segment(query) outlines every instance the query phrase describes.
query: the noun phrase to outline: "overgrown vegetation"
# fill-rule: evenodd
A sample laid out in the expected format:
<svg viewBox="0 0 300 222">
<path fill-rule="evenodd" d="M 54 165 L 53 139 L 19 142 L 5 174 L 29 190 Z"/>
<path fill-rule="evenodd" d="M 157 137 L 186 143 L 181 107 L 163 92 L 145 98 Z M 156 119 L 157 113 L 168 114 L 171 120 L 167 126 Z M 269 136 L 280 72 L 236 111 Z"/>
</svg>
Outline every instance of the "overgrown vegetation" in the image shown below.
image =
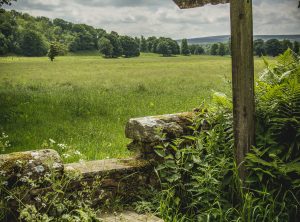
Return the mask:
<svg viewBox="0 0 300 222">
<path fill-rule="evenodd" d="M 295 222 L 299 220 L 300 194 L 300 94 L 300 58 L 289 49 L 279 57 L 275 66 L 265 62 L 267 67 L 256 84 L 257 129 L 256 134 L 256 145 L 247 156 L 245 163 L 248 174 L 247 180 L 242 184 L 237 174 L 237 167 L 234 163 L 232 117 L 232 104 L 229 97 L 224 94 L 214 94 L 214 105 L 207 108 L 203 107 L 199 110 L 199 114 L 193 125 L 194 135 L 177 139 L 171 143 L 164 143 L 155 150 L 166 161 L 156 168 L 161 180 L 162 191 L 152 199 L 155 207 L 149 208 L 147 202 L 140 202 L 139 209 L 156 210 L 167 221 L 245 221 L 249 222 L 258 221 L 288 221 Z"/>
</svg>

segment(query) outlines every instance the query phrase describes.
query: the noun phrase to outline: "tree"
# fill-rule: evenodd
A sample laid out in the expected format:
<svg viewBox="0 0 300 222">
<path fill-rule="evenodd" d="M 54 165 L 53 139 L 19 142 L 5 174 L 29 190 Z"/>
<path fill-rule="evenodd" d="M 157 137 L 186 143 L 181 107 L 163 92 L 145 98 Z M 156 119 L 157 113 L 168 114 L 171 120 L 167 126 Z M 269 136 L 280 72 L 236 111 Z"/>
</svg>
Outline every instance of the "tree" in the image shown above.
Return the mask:
<svg viewBox="0 0 300 222">
<path fill-rule="evenodd" d="M 191 52 L 190 51 L 188 45 L 187 39 L 182 39 L 181 46 L 181 54 L 184 55 L 190 55 Z"/>
<path fill-rule="evenodd" d="M 274 57 L 277 56 L 283 52 L 282 47 L 282 46 L 279 40 L 275 39 L 271 39 L 267 41 L 266 40 L 265 46 L 266 54 Z"/>
<path fill-rule="evenodd" d="M 213 55 L 217 55 L 218 53 L 218 48 L 219 48 L 218 44 L 214 43 L 216 44 L 213 44 L 211 47 L 210 54 Z"/>
<path fill-rule="evenodd" d="M 258 39 L 254 41 L 254 54 L 260 57 L 266 54 L 265 49 L 265 45 L 264 40 L 260 39 Z"/>
<path fill-rule="evenodd" d="M 295 41 L 293 45 L 293 51 L 298 54 L 299 54 L 299 53 L 300 49 L 299 51 L 300 46 L 299 48 L 299 42 Z"/>
<path fill-rule="evenodd" d="M 223 56 L 227 53 L 226 52 L 225 46 L 222 42 L 221 44 L 220 42 L 218 50 L 218 55 Z"/>
<path fill-rule="evenodd" d="M 49 49 L 48 54 L 49 59 L 53 62 L 53 60 L 54 60 L 56 56 L 58 56 L 60 51 L 59 47 L 60 47 L 58 43 L 56 42 L 51 42 L 50 45 Z"/>
<path fill-rule="evenodd" d="M 113 48 L 112 55 L 113 58 L 116 58 L 122 56 L 123 52 L 121 51 L 123 51 L 121 43 L 119 39 L 119 35 L 115 32 L 111 32 L 110 34 L 105 34 L 104 37 L 107 38 L 110 42 Z"/>
<path fill-rule="evenodd" d="M 24 30 L 20 41 L 20 47 L 23 55 L 28 56 L 45 56 L 48 50 L 47 44 L 42 35 L 34 31 L 30 30 Z"/>
<path fill-rule="evenodd" d="M 172 54 L 172 52 L 168 43 L 166 40 L 163 40 L 159 42 L 157 46 L 157 52 L 161 54 L 165 57 L 166 56 L 171 56 Z"/>
<path fill-rule="evenodd" d="M 141 36 L 140 49 L 141 52 L 148 52 L 148 44 L 145 38 L 143 37 L 145 36 Z"/>
<path fill-rule="evenodd" d="M 285 52 L 288 48 L 293 49 L 293 44 L 290 40 L 286 39 L 285 38 L 282 42 L 282 51 Z"/>
<path fill-rule="evenodd" d="M 205 53 L 205 52 L 204 48 L 199 45 L 196 45 L 196 47 L 194 51 L 195 56 L 196 55 L 200 55 Z"/>
<path fill-rule="evenodd" d="M 8 45 L 9 45 L 8 41 L 4 35 L 0 32 L 0 55 L 6 55 L 4 54 L 8 53 L 9 49 Z"/>
<path fill-rule="evenodd" d="M 133 37 L 126 36 L 122 36 L 119 38 L 122 46 L 124 56 L 128 58 L 129 57 L 139 56 L 140 55 L 139 46 L 135 39 L 131 38 Z"/>
<path fill-rule="evenodd" d="M 106 58 L 110 58 L 113 57 L 113 46 L 110 41 L 110 40 L 104 37 L 103 37 L 99 40 L 98 44 L 100 53 L 104 55 Z"/>
</svg>

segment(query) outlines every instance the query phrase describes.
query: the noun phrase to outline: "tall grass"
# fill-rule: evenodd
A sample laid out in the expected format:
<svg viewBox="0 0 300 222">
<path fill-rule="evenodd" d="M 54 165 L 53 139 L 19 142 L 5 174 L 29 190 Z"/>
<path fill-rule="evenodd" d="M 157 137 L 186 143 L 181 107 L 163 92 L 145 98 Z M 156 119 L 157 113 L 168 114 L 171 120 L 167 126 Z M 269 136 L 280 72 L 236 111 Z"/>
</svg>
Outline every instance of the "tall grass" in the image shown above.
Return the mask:
<svg viewBox="0 0 300 222">
<path fill-rule="evenodd" d="M 124 59 L 104 59 L 99 56 L 82 54 L 75 56 L 58 57 L 53 63 L 46 58 L 0 57 L 0 129 L 9 135 L 11 146 L 6 152 L 40 149 L 44 141 L 50 138 L 60 143 L 65 143 L 80 150 L 88 159 L 117 158 L 130 155 L 126 149 L 127 140 L 124 135 L 124 125 L 129 118 L 143 116 L 186 111 L 198 106 L 204 100 L 210 100 L 211 90 L 222 91 L 230 87 L 226 87 L 226 79 L 230 79 L 230 57 L 195 56 L 185 57 L 180 56 L 167 58 L 152 54 L 145 54 L 138 58 Z M 262 60 L 256 60 L 256 71 L 261 70 L 263 66 Z"/>
</svg>

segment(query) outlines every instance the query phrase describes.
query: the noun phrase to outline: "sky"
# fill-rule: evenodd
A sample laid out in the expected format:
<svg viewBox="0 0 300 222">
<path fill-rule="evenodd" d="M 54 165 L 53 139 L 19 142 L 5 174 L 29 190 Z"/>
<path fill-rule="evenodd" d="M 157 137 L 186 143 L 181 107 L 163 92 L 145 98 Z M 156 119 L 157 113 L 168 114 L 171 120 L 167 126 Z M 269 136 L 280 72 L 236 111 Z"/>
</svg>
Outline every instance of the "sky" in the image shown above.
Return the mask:
<svg viewBox="0 0 300 222">
<path fill-rule="evenodd" d="M 94 26 L 96 28 L 103 28 L 109 32 L 113 30 L 123 35 L 138 36 L 143 35 L 147 37 L 152 36 L 163 36 L 177 39 L 221 35 L 226 35 L 230 33 L 229 4 L 211 6 L 213 5 L 191 9 L 182 10 L 177 7 L 172 0 L 69 0 L 18 0 L 11 5 L 13 6 L 5 7 L 15 10 L 28 13 L 34 16 L 43 16 L 51 18 L 60 18 L 75 23 L 83 23 Z M 283 34 L 300 34 L 300 10 L 298 7 L 298 0 L 253 0 L 254 26 L 254 34 L 258 35 Z"/>
</svg>

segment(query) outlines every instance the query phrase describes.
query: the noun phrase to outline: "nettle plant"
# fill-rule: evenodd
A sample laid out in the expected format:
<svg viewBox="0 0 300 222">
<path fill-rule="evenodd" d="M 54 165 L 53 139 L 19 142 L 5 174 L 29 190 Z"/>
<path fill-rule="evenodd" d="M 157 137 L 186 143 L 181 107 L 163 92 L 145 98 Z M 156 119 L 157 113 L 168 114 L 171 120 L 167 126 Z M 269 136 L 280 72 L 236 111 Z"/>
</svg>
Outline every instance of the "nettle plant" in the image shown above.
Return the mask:
<svg viewBox="0 0 300 222">
<path fill-rule="evenodd" d="M 193 123 L 194 135 L 177 139 L 172 142 L 166 142 L 162 139 L 161 145 L 156 148 L 156 152 L 164 161 L 156 169 L 161 180 L 162 191 L 159 196 L 160 201 L 155 201 L 162 217 L 167 221 L 296 221 L 300 216 L 300 109 L 300 66 L 299 57 L 288 49 L 284 54 L 279 56 L 276 64 L 269 64 L 265 59 L 266 69 L 256 83 L 256 113 L 257 117 L 256 144 L 247 156 L 245 163 L 248 173 L 248 179 L 243 183 L 238 178 L 237 167 L 234 163 L 232 108 L 231 99 L 223 94 L 214 94 L 214 104 L 207 108 L 200 109 L 198 117 Z"/>
</svg>

